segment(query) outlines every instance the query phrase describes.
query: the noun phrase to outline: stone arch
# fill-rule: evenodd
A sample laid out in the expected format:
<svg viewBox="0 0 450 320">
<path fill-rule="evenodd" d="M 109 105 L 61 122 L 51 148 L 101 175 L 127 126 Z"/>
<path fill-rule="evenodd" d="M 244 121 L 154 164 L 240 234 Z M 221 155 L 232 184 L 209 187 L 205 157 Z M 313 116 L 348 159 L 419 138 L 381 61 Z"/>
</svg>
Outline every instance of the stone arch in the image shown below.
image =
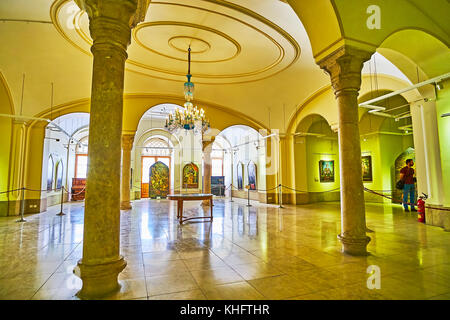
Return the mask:
<svg viewBox="0 0 450 320">
<path fill-rule="evenodd" d="M 12 181 L 10 180 L 20 179 L 20 177 L 12 177 L 13 174 L 10 169 L 13 164 L 13 148 L 12 144 L 13 126 L 13 119 L 8 117 L 0 117 L 0 126 L 2 129 L 2 134 L 0 137 L 0 143 L 2 150 L 0 153 L 0 191 L 5 191 L 9 189 L 14 189 L 19 188 L 18 181 Z M 7 82 L 1 71 L 0 74 L 0 114 L 15 115 L 14 105 L 10 90 Z M 9 194 L 0 194 L 0 215 L 6 215 L 8 210 L 8 204 Z"/>
<path fill-rule="evenodd" d="M 339 187 L 339 176 L 338 172 L 339 164 L 339 151 L 337 139 L 337 134 L 332 128 L 326 118 L 319 114 L 309 114 L 297 125 L 297 129 L 293 139 L 294 158 L 295 186 L 296 191 L 295 194 L 295 201 L 297 204 L 321 201 L 335 201 L 339 199 L 339 193 L 333 190 Z M 320 164 L 325 161 L 335 169 L 331 173 L 334 178 L 327 182 L 321 178 Z"/>
<path fill-rule="evenodd" d="M 409 28 L 396 31 L 387 36 L 376 50 L 384 56 L 400 69 L 413 83 L 416 83 L 442 74 L 449 71 L 448 64 L 450 57 L 450 51 L 445 41 L 431 32 L 415 28 Z"/>
<path fill-rule="evenodd" d="M 145 144 L 155 138 L 159 138 L 168 144 L 168 146 L 174 150 L 170 155 L 169 188 L 173 189 L 176 185 L 180 175 L 176 158 L 178 155 L 177 151 L 179 148 L 180 142 L 177 136 L 162 128 L 150 128 L 142 133 L 138 136 L 135 136 L 134 145 L 132 153 L 132 160 L 133 175 L 132 179 L 133 183 L 133 192 L 137 192 L 142 195 L 141 188 L 143 188 L 141 177 L 143 177 L 142 167 L 142 163 L 141 163 L 143 155 L 142 151 Z"/>
<path fill-rule="evenodd" d="M 290 116 L 289 123 L 287 129 L 287 134 L 295 134 L 297 127 L 304 118 L 312 114 L 316 114 L 325 118 L 331 127 L 337 127 L 337 123 L 338 119 L 337 110 L 334 94 L 332 90 L 331 85 L 327 85 L 314 93 L 298 106 Z M 409 84 L 403 80 L 399 79 L 395 77 L 383 74 L 378 74 L 377 77 L 379 91 L 396 91 L 407 87 Z M 370 84 L 371 76 L 365 73 L 362 77 L 362 84 L 361 86 L 359 102 L 364 102 L 361 98 L 373 91 Z M 408 102 L 412 102 L 423 98 L 422 94 L 417 90 L 411 90 L 400 95 Z M 360 117 L 364 114 L 360 113 Z"/>
<path fill-rule="evenodd" d="M 342 24 L 332 1 L 324 0 L 307 1 L 291 0 L 287 0 L 287 1 L 301 21 L 308 35 L 311 45 L 314 57 L 317 57 L 330 51 L 334 51 L 334 47 L 342 44 L 340 43 L 343 39 Z"/>
<path fill-rule="evenodd" d="M 153 107 L 162 104 L 173 104 L 181 106 L 185 103 L 184 98 L 177 96 L 166 95 L 138 94 L 127 94 L 124 99 L 124 112 L 123 131 L 130 132 L 136 131 L 139 121 L 146 112 Z M 197 105 L 205 110 L 206 117 L 210 120 L 211 128 L 215 128 L 220 131 L 227 127 L 238 124 L 243 124 L 254 128 L 257 130 L 265 128 L 264 125 L 244 114 L 227 107 L 218 105 L 207 101 L 195 100 L 194 105 Z"/>
</svg>

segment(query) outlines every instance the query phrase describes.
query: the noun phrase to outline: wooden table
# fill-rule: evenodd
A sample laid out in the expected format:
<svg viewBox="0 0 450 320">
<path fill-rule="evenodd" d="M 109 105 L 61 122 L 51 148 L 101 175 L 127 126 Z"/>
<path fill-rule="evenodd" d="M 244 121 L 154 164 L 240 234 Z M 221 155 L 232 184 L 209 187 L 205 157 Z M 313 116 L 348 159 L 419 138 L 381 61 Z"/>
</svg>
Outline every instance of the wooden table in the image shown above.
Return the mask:
<svg viewBox="0 0 450 320">
<path fill-rule="evenodd" d="M 209 218 L 211 222 L 213 219 L 213 194 L 169 194 L 171 195 L 167 195 L 167 199 L 172 200 L 176 200 L 177 202 L 177 219 L 179 219 L 179 223 L 181 224 L 186 221 L 194 219 L 202 219 Z M 184 218 L 183 220 L 183 201 L 194 201 L 197 200 L 209 200 L 211 209 L 210 210 L 210 216 L 200 217 L 194 217 Z"/>
</svg>

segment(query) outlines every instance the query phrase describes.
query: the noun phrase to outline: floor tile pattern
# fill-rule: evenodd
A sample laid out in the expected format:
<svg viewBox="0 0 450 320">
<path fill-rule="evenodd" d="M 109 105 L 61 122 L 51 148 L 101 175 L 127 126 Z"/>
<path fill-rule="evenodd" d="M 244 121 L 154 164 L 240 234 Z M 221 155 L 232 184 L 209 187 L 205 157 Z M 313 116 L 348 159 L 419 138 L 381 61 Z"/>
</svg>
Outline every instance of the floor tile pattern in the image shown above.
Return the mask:
<svg viewBox="0 0 450 320">
<path fill-rule="evenodd" d="M 120 291 L 104 299 L 185 299 L 288 299 L 292 300 L 351 299 L 450 299 L 450 233 L 438 228 L 418 223 L 416 215 L 403 212 L 400 206 L 385 204 L 366 204 L 367 224 L 371 241 L 368 248 L 371 254 L 365 257 L 353 257 L 341 253 L 337 235 L 340 231 L 340 203 L 322 203 L 299 206 L 286 206 L 283 210 L 276 206 L 254 203 L 248 208 L 245 201 L 235 198 L 233 203 L 224 198 L 215 200 L 214 222 L 196 222 L 179 226 L 176 216 L 176 203 L 164 200 L 139 200 L 133 202 L 133 209 L 121 212 L 121 251 L 128 265 L 118 278 L 121 284 Z M 52 207 L 43 213 L 26 216 L 26 223 L 16 223 L 17 217 L 0 217 L 0 299 L 78 299 L 75 294 L 81 287 L 81 280 L 71 272 L 82 254 L 84 202 L 65 204 L 65 217 L 57 216 L 59 206 Z M 368 266 L 377 265 L 381 273 L 381 289 L 368 289 Z M 185 204 L 185 215 L 201 215 L 209 209 L 195 202 Z"/>
</svg>

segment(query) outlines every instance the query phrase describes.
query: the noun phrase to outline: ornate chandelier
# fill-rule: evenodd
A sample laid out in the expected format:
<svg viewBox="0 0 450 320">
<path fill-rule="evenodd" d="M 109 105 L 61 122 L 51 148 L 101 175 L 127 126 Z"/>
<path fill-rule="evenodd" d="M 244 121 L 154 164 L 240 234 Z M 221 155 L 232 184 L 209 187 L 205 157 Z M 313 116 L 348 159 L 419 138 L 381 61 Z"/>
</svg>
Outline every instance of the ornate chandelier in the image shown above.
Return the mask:
<svg viewBox="0 0 450 320">
<path fill-rule="evenodd" d="M 191 61 L 191 49 L 189 45 L 188 52 L 188 67 L 187 82 L 184 83 L 184 94 L 186 102 L 184 104 L 184 109 L 181 111 L 176 108 L 175 113 L 170 112 L 166 121 L 165 128 L 171 132 L 179 129 L 192 130 L 196 131 L 201 129 L 202 134 L 206 132 L 210 127 L 210 123 L 206 118 L 203 109 L 199 109 L 192 104 L 194 93 L 194 85 L 191 81 L 190 67 Z"/>
</svg>

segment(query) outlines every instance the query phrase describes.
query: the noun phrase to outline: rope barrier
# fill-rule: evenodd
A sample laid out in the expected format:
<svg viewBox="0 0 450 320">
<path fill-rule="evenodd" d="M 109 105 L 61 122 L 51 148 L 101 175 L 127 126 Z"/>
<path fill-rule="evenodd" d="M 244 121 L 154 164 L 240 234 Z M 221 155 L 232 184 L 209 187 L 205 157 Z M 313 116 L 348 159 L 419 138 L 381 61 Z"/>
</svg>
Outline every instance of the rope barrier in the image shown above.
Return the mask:
<svg viewBox="0 0 450 320">
<path fill-rule="evenodd" d="M 18 188 L 18 189 L 11 190 L 0 192 L 0 194 L 3 194 L 13 192 L 22 190 L 22 188 Z"/>
<path fill-rule="evenodd" d="M 417 206 L 417 202 L 413 204 L 408 202 L 406 203 L 402 201 L 400 202 L 396 201 L 391 197 L 381 194 L 373 190 L 366 188 L 364 188 L 364 191 L 389 199 L 394 201 L 394 203 L 402 204 L 406 204 L 410 206 Z M 446 208 L 441 208 L 429 206 L 426 205 L 425 208 L 430 209 L 444 211 L 450 211 L 450 209 Z"/>
<path fill-rule="evenodd" d="M 3 194 L 23 190 L 35 192 L 44 192 L 59 191 L 62 189 L 60 188 L 64 188 L 63 186 L 59 188 L 52 189 L 50 190 L 44 189 L 40 190 L 38 189 L 32 189 L 24 187 L 16 189 L 4 191 L 0 192 L 0 194 Z"/>
<path fill-rule="evenodd" d="M 24 190 L 35 192 L 46 192 L 57 191 L 61 191 L 62 188 L 66 189 L 64 187 L 63 185 L 62 187 L 53 189 L 49 190 L 45 189 L 41 190 L 37 189 L 24 188 Z"/>
<path fill-rule="evenodd" d="M 290 190 L 300 193 L 325 193 L 332 192 L 340 190 L 340 188 L 337 188 L 330 190 L 317 192 L 305 191 L 298 190 L 287 186 L 282 185 L 282 187 L 283 187 Z"/>
<path fill-rule="evenodd" d="M 64 187 L 65 190 L 73 196 L 74 195 L 78 195 L 84 192 L 86 188 L 86 186 L 84 186 L 83 189 L 76 193 L 73 193 L 69 190 Z"/>
<path fill-rule="evenodd" d="M 67 189 L 63 185 L 62 187 L 49 190 L 45 189 L 41 190 L 37 189 L 33 189 L 24 187 L 0 192 L 0 194 L 4 194 L 13 192 L 22 191 L 43 192 L 60 191 L 64 190 L 72 195 L 78 195 L 84 192 L 87 186 L 84 186 L 82 190 L 76 193 L 72 193 Z M 379 192 L 383 192 L 392 193 L 392 190 L 372 190 L 364 187 L 364 191 L 378 196 L 383 197 L 392 201 L 399 204 L 406 204 L 410 206 L 417 206 L 417 203 L 406 203 L 402 201 L 397 201 L 391 196 L 386 195 Z M 315 193 L 313 192 L 300 190 L 280 184 L 274 188 L 266 189 L 247 189 L 248 192 L 253 191 L 257 191 L 266 192 L 275 190 L 280 188 L 280 192 L 283 188 L 300 193 Z M 444 208 L 429 206 L 426 205 L 425 208 L 435 210 L 446 211 L 450 211 L 450 208 Z M 223 190 L 231 189 L 240 190 L 244 191 L 244 189 L 240 189 L 232 184 L 231 184 Z M 319 192 L 323 193 L 334 192 L 340 190 L 340 188 L 335 188 L 335 189 Z M 143 188 L 133 185 L 133 188 L 140 190 Z M 178 186 L 173 189 L 177 189 L 182 186 Z"/>
</svg>

